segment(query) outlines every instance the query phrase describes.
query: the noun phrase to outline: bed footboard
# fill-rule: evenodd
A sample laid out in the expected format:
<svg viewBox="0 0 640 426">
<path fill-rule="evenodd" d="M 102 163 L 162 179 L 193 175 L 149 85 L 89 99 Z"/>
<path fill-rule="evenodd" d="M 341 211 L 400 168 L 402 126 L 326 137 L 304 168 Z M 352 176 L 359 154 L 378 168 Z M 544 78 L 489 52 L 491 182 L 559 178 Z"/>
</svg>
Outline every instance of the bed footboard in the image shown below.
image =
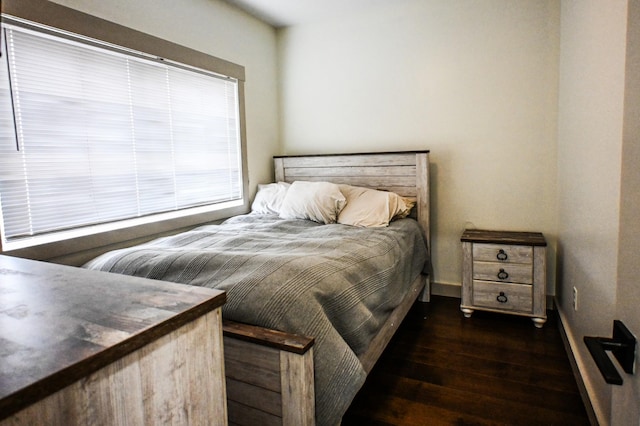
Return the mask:
<svg viewBox="0 0 640 426">
<path fill-rule="evenodd" d="M 297 335 L 225 320 L 223 324 L 226 380 L 229 425 L 299 425 L 303 426 L 315 424 L 315 407 L 313 357 L 313 339 Z M 415 301 L 423 290 L 428 277 L 421 274 L 414 281 L 402 303 L 393 311 L 377 336 L 373 339 L 369 348 L 360 358 L 366 372 L 370 371 Z"/>
<path fill-rule="evenodd" d="M 315 404 L 313 362 L 313 339 L 245 324 L 225 321 L 223 325 L 224 338 L 225 368 L 229 425 L 315 425 Z"/>
</svg>

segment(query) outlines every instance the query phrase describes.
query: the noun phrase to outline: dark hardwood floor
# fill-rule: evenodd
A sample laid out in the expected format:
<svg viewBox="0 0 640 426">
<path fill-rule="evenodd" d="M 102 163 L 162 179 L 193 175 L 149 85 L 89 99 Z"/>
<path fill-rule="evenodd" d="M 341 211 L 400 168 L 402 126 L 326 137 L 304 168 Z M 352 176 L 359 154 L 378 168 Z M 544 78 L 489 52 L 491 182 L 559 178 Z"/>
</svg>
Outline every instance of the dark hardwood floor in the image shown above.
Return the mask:
<svg viewBox="0 0 640 426">
<path fill-rule="evenodd" d="M 343 419 L 342 425 L 586 425 L 589 423 L 561 338 L 554 311 L 549 312 L 549 319 L 543 329 L 535 329 L 530 318 L 476 311 L 471 318 L 465 319 L 459 309 L 460 299 L 434 296 L 429 304 L 417 303 L 402 324 Z"/>
</svg>

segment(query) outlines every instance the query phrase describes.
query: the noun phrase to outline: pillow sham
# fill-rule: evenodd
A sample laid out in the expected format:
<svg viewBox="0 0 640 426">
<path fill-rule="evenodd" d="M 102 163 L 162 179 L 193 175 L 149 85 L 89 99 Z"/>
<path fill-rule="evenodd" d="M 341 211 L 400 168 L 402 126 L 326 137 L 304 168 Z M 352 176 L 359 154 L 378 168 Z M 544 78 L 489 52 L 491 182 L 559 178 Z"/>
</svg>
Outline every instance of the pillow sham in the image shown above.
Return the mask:
<svg viewBox="0 0 640 426">
<path fill-rule="evenodd" d="M 341 224 L 364 227 L 386 227 L 394 219 L 406 217 L 415 203 L 395 193 L 367 188 L 345 185 L 340 185 L 340 190 L 345 196 L 347 203 L 345 207 L 340 213 L 337 221 Z"/>
<path fill-rule="evenodd" d="M 280 210 L 280 217 L 287 219 L 308 219 L 317 222 L 326 224 L 335 223 L 340 212 L 345 207 L 346 199 L 336 184 L 325 182 L 295 181 L 291 185 L 287 191 Z"/>
<path fill-rule="evenodd" d="M 251 208 L 253 213 L 260 214 L 279 214 L 282 203 L 291 184 L 284 182 L 276 182 L 278 183 L 262 184 L 258 184 L 258 189 Z"/>
</svg>

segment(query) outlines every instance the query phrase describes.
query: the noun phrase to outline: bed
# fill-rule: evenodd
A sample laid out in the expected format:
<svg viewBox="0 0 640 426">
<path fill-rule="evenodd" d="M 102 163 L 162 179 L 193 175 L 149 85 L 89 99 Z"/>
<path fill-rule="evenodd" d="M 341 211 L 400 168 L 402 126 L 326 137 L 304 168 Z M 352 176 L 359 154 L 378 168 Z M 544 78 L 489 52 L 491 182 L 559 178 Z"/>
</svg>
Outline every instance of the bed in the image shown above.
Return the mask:
<svg viewBox="0 0 640 426">
<path fill-rule="evenodd" d="M 226 384 L 229 424 L 334 425 L 338 423 L 396 329 L 416 299 L 429 301 L 429 171 L 428 151 L 405 152 L 274 157 L 275 183 L 267 186 L 283 185 L 288 191 L 278 215 L 269 209 L 231 218 L 219 225 L 205 225 L 190 231 L 104 254 L 86 264 L 87 268 L 221 289 L 227 291 L 227 304 L 223 307 Z M 333 202 L 346 213 L 348 204 L 331 190 L 349 188 L 368 189 L 407 208 L 385 226 L 355 226 L 339 223 L 322 224 L 320 219 L 301 218 L 292 205 L 321 186 L 324 201 L 330 188 Z M 409 217 L 405 217 L 409 206 L 414 204 Z"/>
</svg>

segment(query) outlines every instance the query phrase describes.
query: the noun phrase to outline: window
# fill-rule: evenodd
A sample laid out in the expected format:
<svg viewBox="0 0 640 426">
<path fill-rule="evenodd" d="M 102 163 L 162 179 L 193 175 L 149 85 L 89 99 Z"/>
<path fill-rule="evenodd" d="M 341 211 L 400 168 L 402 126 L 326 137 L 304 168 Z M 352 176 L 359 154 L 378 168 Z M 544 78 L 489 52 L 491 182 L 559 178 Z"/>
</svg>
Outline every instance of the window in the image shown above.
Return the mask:
<svg viewBox="0 0 640 426">
<path fill-rule="evenodd" d="M 3 26 L 3 53 L 0 58 L 0 199 L 3 249 L 18 248 L 106 230 L 151 221 L 244 204 L 243 167 L 240 132 L 238 80 L 86 38 L 21 24 Z"/>
</svg>

